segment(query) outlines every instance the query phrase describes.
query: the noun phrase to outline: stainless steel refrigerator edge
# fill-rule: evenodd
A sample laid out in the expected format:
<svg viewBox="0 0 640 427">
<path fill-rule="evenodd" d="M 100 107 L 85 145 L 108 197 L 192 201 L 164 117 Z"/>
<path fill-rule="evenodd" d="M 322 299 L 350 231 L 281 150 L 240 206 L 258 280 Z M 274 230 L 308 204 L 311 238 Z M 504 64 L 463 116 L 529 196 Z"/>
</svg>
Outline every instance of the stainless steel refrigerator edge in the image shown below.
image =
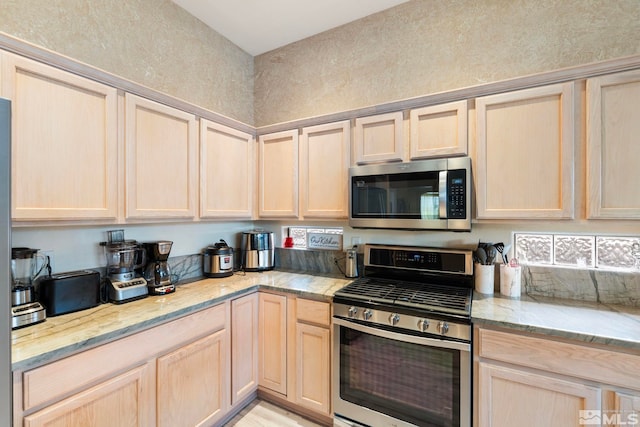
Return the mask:
<svg viewBox="0 0 640 427">
<path fill-rule="evenodd" d="M 8 426 L 12 425 L 12 388 L 11 365 L 11 328 L 10 267 L 11 232 L 10 223 L 10 145 L 10 117 L 11 105 L 8 100 L 0 98 L 0 287 L 2 294 L 0 301 L 0 360 L 1 364 L 0 369 L 0 425 Z"/>
</svg>

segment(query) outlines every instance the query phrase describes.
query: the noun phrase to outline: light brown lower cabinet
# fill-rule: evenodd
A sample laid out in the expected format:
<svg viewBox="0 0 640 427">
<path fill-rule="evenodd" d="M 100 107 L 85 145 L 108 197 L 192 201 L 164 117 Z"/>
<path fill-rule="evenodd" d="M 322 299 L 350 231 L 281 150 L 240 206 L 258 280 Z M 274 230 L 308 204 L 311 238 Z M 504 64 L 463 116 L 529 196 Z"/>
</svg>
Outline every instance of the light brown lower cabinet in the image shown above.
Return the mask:
<svg viewBox="0 0 640 427">
<path fill-rule="evenodd" d="M 550 339 L 537 335 L 513 333 L 502 330 L 476 328 L 475 381 L 475 423 L 477 427 L 537 426 L 561 427 L 573 425 L 631 425 L 640 423 L 640 354 L 633 354 L 623 350 L 606 349 L 575 341 Z"/>
<path fill-rule="evenodd" d="M 275 402 L 325 423 L 330 421 L 331 413 L 330 360 L 331 340 L 330 323 L 331 317 L 330 303 L 312 300 L 289 295 L 260 292 L 260 316 L 259 345 L 260 355 L 259 394 L 264 398 Z"/>
<path fill-rule="evenodd" d="M 184 317 L 33 369 L 14 372 L 14 427 L 28 427 L 144 426 L 177 427 L 209 426 L 219 424 L 255 397 L 257 386 L 257 294 L 253 293 L 189 315 Z"/>
<path fill-rule="evenodd" d="M 150 388 L 149 383 L 149 372 L 151 368 L 146 364 L 135 368 L 62 401 L 52 405 L 24 418 L 24 427 L 62 426 L 69 427 L 93 426 L 98 427 L 125 426 L 143 426 L 150 425 L 153 414 L 149 412 L 149 402 L 153 398 L 148 395 Z M 21 425 L 17 420 L 15 426 Z"/>
</svg>

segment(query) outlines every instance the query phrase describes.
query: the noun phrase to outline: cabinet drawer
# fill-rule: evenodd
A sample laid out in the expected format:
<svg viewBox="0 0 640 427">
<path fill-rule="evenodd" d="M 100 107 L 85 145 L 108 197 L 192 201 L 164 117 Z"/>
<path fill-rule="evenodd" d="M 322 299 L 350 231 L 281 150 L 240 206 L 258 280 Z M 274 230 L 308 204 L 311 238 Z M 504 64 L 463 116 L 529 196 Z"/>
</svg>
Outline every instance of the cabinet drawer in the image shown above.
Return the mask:
<svg viewBox="0 0 640 427">
<path fill-rule="evenodd" d="M 298 298 L 296 304 L 296 319 L 300 321 L 329 326 L 330 324 L 330 306 L 328 303 Z"/>
<path fill-rule="evenodd" d="M 640 374 L 637 369 L 640 364 L 640 355 L 636 355 L 606 350 L 588 346 L 556 341 L 547 339 L 484 329 L 478 329 L 479 346 L 479 356 L 486 358 L 511 363 L 565 375 L 636 389 L 640 383 Z"/>
<path fill-rule="evenodd" d="M 149 359 L 167 351 L 178 345 L 185 343 L 224 328 L 226 324 L 228 302 L 193 314 L 153 328 L 83 352 L 23 373 L 23 409 L 26 410 L 61 399 L 131 367 L 145 363 Z"/>
</svg>

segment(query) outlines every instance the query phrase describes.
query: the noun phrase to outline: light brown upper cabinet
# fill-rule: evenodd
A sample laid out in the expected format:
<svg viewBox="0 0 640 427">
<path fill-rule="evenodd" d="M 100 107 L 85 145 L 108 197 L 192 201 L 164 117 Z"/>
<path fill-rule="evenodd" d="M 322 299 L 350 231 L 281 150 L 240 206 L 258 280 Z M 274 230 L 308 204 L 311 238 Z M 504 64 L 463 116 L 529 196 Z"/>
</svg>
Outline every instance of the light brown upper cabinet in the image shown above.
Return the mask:
<svg viewBox="0 0 640 427">
<path fill-rule="evenodd" d="M 299 140 L 298 129 L 263 135 L 259 136 L 259 197 L 258 208 L 260 217 L 281 217 L 294 218 L 298 216 L 298 154 L 298 144 Z"/>
<path fill-rule="evenodd" d="M 301 209 L 303 217 L 330 218 L 342 219 L 347 217 L 348 205 L 348 170 L 350 163 L 349 155 L 350 149 L 350 121 L 339 122 L 303 128 L 300 149 L 300 174 L 299 181 L 300 191 Z"/>
<path fill-rule="evenodd" d="M 589 218 L 597 218 L 640 219 L 640 169 L 637 164 L 640 157 L 640 145 L 637 138 L 640 133 L 640 70 L 626 72 L 587 79 L 587 214 Z"/>
<path fill-rule="evenodd" d="M 254 140 L 251 135 L 201 118 L 200 123 L 200 218 L 251 218 L 253 213 L 254 183 L 255 175 Z"/>
<path fill-rule="evenodd" d="M 476 189 L 477 219 L 545 219 L 573 218 L 574 125 L 573 112 L 573 98 L 574 84 L 571 82 L 476 98 L 477 128 L 477 149 L 474 171 L 477 182 Z"/>
<path fill-rule="evenodd" d="M 405 156 L 403 120 L 403 112 L 394 112 L 385 114 L 367 117 L 357 118 L 355 122 L 355 160 L 357 164 L 363 164 L 390 161 L 402 161 Z"/>
<path fill-rule="evenodd" d="M 126 204 L 126 219 L 159 219 L 194 218 L 196 214 L 196 202 L 198 193 L 197 130 L 196 120 L 194 115 L 130 94 L 125 94 L 125 121 Z"/>
<path fill-rule="evenodd" d="M 7 53 L 2 53 L 2 96 L 12 101 L 12 216 L 15 221 L 28 220 L 116 220 L 118 212 L 118 188 L 117 93 L 116 89 L 37 62 Z"/>
<path fill-rule="evenodd" d="M 467 155 L 467 134 L 468 100 L 454 102 L 410 110 L 410 160 L 449 156 Z"/>
</svg>

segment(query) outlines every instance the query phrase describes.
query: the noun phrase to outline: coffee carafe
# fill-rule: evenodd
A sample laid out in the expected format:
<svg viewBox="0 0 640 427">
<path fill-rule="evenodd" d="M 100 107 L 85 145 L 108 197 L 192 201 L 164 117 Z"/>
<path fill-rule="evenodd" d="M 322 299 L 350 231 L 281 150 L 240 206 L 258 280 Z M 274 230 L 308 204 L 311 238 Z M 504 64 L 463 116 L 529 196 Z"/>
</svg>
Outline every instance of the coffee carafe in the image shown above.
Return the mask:
<svg viewBox="0 0 640 427">
<path fill-rule="evenodd" d="M 36 301 L 36 294 L 34 285 L 34 281 L 43 270 L 47 264 L 44 256 L 38 254 L 38 249 L 34 249 L 23 247 L 12 248 L 11 268 L 12 321 L 12 328 L 16 328 L 44 321 L 46 317 L 45 309 L 40 303 Z M 38 266 L 38 260 L 40 260 L 40 266 Z"/>
<path fill-rule="evenodd" d="M 147 242 L 140 244 L 145 248 L 147 260 L 143 275 L 147 282 L 149 294 L 154 295 L 164 295 L 175 291 L 175 286 L 172 282 L 170 268 L 168 262 L 169 255 L 172 247 L 172 241 L 161 241 Z"/>
</svg>

